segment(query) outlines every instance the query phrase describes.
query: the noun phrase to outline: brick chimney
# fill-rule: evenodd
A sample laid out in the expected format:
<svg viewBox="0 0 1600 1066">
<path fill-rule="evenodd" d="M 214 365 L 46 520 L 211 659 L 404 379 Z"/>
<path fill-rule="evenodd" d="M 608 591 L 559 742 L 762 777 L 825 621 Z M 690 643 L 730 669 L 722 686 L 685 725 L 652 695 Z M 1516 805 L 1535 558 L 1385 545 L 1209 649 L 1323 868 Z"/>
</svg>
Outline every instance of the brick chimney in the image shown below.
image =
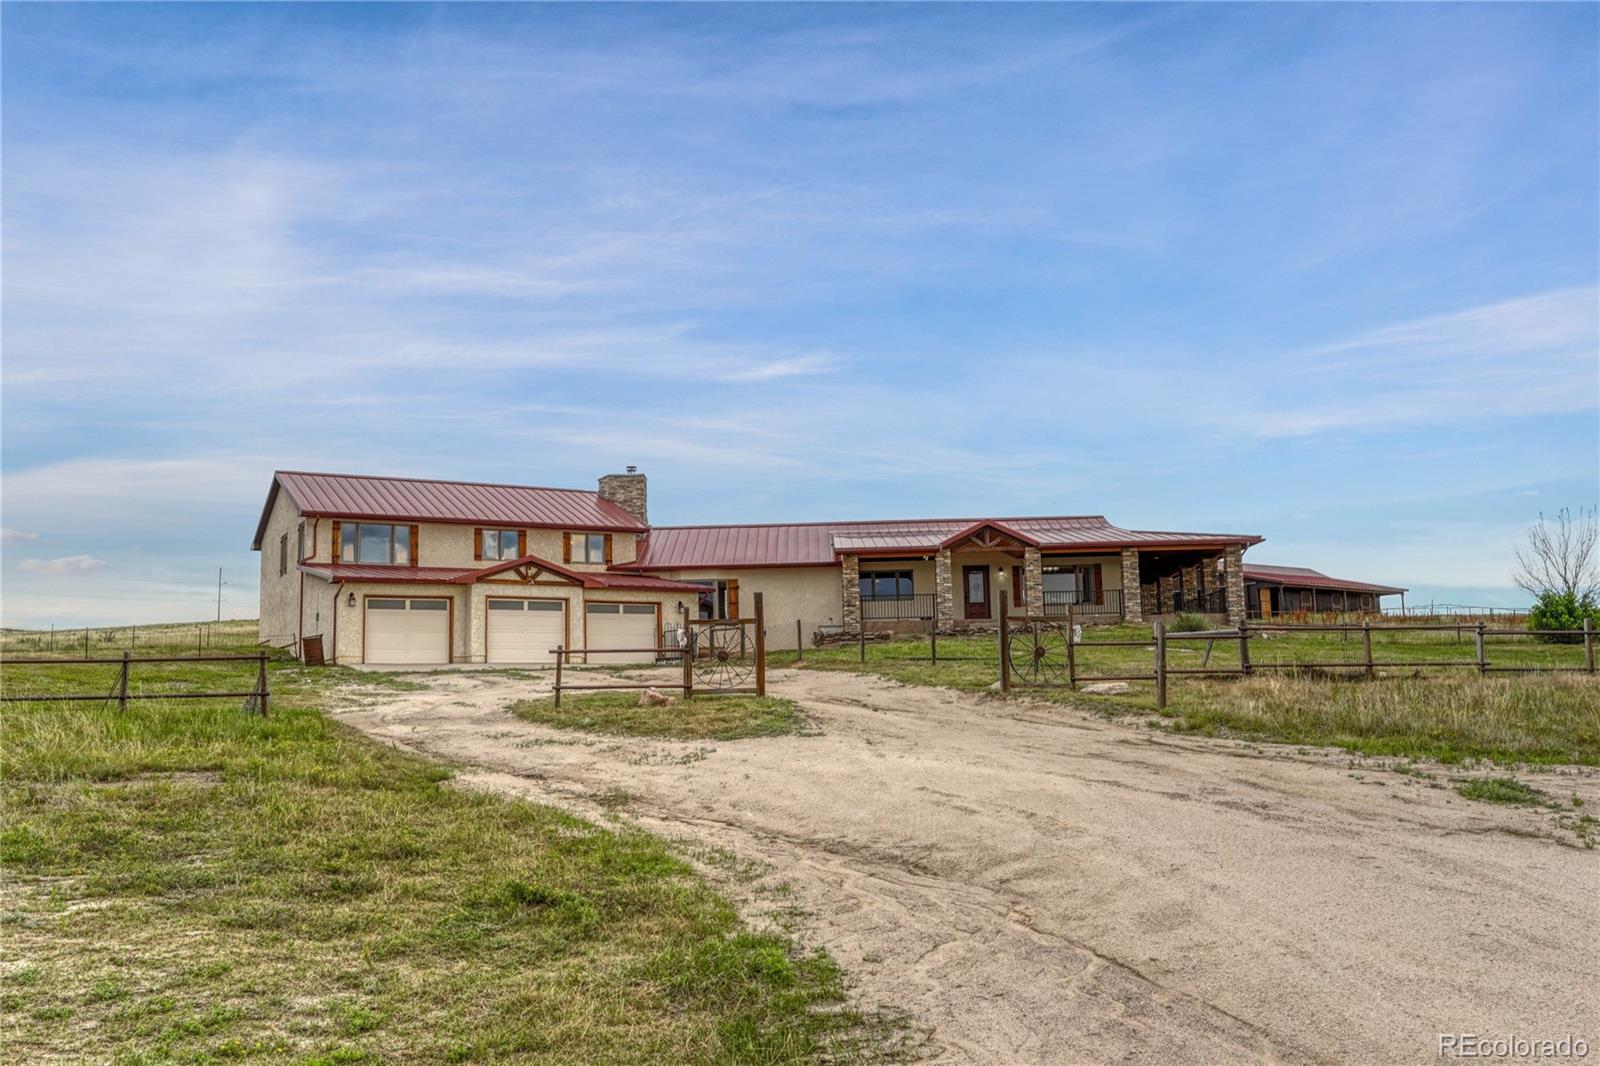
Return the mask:
<svg viewBox="0 0 1600 1066">
<path fill-rule="evenodd" d="M 598 482 L 598 496 L 617 505 L 644 524 L 648 524 L 647 509 L 647 479 L 645 475 L 637 472 L 637 466 L 628 465 L 625 473 L 602 476 Z"/>
</svg>

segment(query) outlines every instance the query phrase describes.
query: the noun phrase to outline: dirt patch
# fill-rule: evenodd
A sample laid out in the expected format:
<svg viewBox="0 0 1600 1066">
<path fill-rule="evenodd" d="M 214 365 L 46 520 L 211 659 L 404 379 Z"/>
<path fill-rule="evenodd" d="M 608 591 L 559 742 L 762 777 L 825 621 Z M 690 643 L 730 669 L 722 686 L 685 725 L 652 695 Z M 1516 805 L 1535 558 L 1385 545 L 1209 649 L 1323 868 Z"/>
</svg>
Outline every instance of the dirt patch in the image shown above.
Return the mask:
<svg viewBox="0 0 1600 1066">
<path fill-rule="evenodd" d="M 1600 851 L 1579 848 L 1540 811 L 1476 805 L 1440 781 L 1353 761 L 1343 753 L 1170 736 L 1065 708 L 927 689 L 843 673 L 773 671 L 770 690 L 798 702 L 818 729 L 814 735 L 719 742 L 587 737 L 517 721 L 504 706 L 549 691 L 546 679 L 467 674 L 431 676 L 424 691 L 362 694 L 337 717 L 379 738 L 469 767 L 458 783 L 560 804 L 598 818 L 616 814 L 696 848 L 730 854 L 764 872 L 741 879 L 753 913 L 787 916 L 805 941 L 826 946 L 850 973 L 863 1003 L 900 1006 L 933 1030 L 941 1062 L 1433 1062 L 1440 1032 L 1600 1036 L 1600 963 L 1591 948 L 1600 914 Z M 1600 805 L 1600 775 L 1586 769 L 1539 774 L 1539 787 Z"/>
</svg>

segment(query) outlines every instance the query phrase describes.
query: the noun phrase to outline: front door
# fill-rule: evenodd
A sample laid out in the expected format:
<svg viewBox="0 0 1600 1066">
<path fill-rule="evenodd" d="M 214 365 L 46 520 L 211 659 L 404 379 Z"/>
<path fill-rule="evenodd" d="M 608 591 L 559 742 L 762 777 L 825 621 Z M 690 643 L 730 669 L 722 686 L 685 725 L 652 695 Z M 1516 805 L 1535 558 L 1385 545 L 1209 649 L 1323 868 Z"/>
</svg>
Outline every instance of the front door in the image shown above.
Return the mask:
<svg viewBox="0 0 1600 1066">
<path fill-rule="evenodd" d="M 986 619 L 991 616 L 990 599 L 990 572 L 988 566 L 963 566 L 964 603 L 964 617 L 968 619 Z"/>
</svg>

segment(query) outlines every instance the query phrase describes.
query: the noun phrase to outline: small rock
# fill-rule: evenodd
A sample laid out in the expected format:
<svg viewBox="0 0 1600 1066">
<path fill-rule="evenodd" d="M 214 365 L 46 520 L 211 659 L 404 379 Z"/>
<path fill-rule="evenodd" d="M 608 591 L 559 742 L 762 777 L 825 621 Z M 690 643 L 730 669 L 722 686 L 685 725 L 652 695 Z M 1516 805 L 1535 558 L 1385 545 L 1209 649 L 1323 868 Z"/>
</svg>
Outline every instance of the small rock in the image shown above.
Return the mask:
<svg viewBox="0 0 1600 1066">
<path fill-rule="evenodd" d="M 987 691 L 994 693 L 1001 693 L 1003 690 L 1000 682 L 997 681 L 989 685 Z"/>
<path fill-rule="evenodd" d="M 1125 682 L 1097 682 L 1082 686 L 1081 691 L 1087 694 L 1120 694 L 1127 693 L 1131 690 L 1129 684 Z"/>
</svg>

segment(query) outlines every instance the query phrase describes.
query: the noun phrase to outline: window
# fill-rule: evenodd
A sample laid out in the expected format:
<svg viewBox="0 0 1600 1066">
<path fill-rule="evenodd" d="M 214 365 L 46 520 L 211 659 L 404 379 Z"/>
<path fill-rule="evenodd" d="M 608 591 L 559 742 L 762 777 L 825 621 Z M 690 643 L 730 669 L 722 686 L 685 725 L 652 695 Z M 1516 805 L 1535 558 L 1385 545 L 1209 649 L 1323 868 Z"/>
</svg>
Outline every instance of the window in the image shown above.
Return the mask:
<svg viewBox="0 0 1600 1066">
<path fill-rule="evenodd" d="M 573 555 L 574 561 L 589 563 L 605 563 L 605 534 L 589 534 L 575 534 L 573 538 Z"/>
<path fill-rule="evenodd" d="M 303 521 L 298 524 L 297 531 L 297 545 L 296 558 L 298 562 L 306 558 L 305 547 L 305 524 Z"/>
<path fill-rule="evenodd" d="M 908 570 L 897 571 L 865 571 L 860 573 L 859 578 L 860 597 L 864 600 L 871 600 L 905 598 L 913 596 L 913 585 L 912 572 Z"/>
<path fill-rule="evenodd" d="M 488 560 L 507 560 L 520 558 L 519 544 L 520 545 L 519 531 L 512 529 L 484 529 L 481 531 L 482 545 L 481 558 Z"/>
<path fill-rule="evenodd" d="M 287 532 L 280 537 L 280 549 L 279 572 L 280 576 L 287 574 L 288 552 L 288 539 Z"/>
<path fill-rule="evenodd" d="M 1042 578 L 1042 587 L 1045 605 L 1073 605 L 1099 603 L 1103 600 L 1094 566 L 1044 566 Z"/>
<path fill-rule="evenodd" d="M 351 523 L 342 531 L 341 540 L 340 562 L 346 563 L 410 565 L 410 527 L 401 525 L 361 523 Z"/>
</svg>

